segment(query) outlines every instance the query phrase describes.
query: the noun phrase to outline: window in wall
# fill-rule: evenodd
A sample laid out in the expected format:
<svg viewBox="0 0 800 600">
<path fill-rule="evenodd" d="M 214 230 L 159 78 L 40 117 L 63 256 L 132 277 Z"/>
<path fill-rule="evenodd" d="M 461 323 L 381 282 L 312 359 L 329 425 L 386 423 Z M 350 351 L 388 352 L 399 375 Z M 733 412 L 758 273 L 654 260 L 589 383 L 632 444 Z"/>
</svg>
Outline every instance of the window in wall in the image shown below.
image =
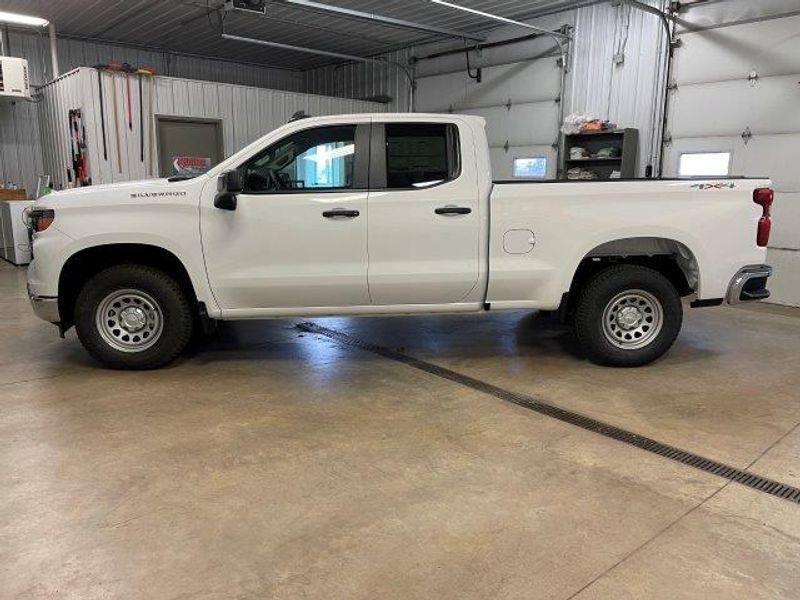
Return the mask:
<svg viewBox="0 0 800 600">
<path fill-rule="evenodd" d="M 731 152 L 717 152 L 715 153 L 684 153 L 680 155 L 678 173 L 680 177 L 705 177 L 728 176 L 730 172 L 730 168 Z"/>
<path fill-rule="evenodd" d="M 457 178 L 460 173 L 460 155 L 458 145 L 458 133 L 456 125 L 429 123 L 425 124 L 413 123 L 394 123 L 386 125 L 387 187 L 396 189 L 431 187 Z"/>
<path fill-rule="evenodd" d="M 547 157 L 528 157 L 524 158 L 516 158 L 513 162 L 513 177 L 518 178 L 545 178 L 547 174 Z"/>
<path fill-rule="evenodd" d="M 277 193 L 301 190 L 324 190 L 351 189 L 353 185 L 353 170 L 355 155 L 355 125 L 324 127 L 298 132 L 276 143 L 245 164 L 243 173 L 246 193 Z"/>
</svg>

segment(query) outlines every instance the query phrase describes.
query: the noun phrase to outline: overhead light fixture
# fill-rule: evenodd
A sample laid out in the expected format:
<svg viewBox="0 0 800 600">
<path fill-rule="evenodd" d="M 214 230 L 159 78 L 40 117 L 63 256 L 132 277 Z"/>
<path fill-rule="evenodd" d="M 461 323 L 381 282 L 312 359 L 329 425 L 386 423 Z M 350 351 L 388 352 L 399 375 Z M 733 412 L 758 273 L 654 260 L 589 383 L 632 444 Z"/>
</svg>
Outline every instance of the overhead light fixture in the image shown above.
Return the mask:
<svg viewBox="0 0 800 600">
<path fill-rule="evenodd" d="M 49 25 L 49 21 L 43 18 L 26 15 L 15 13 L 4 12 L 0 11 L 0 23 L 37 27 L 45 27 Z"/>
</svg>

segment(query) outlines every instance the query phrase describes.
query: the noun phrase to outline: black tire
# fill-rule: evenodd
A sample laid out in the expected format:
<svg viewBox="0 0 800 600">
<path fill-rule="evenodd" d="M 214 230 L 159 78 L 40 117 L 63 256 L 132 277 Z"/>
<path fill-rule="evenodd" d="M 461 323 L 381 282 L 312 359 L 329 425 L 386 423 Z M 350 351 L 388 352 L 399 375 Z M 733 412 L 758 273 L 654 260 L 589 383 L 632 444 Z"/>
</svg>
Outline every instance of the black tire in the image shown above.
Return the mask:
<svg viewBox="0 0 800 600">
<path fill-rule="evenodd" d="M 602 365 L 618 367 L 635 367 L 649 364 L 662 356 L 671 348 L 682 326 L 683 312 L 680 296 L 674 285 L 660 273 L 650 268 L 634 265 L 620 265 L 607 268 L 590 279 L 581 291 L 575 307 L 574 324 L 577 340 L 591 361 Z"/>
<path fill-rule="evenodd" d="M 82 288 L 76 300 L 74 318 L 77 334 L 82 344 L 92 357 L 110 368 L 134 370 L 156 369 L 173 361 L 185 348 L 192 336 L 194 319 L 189 300 L 177 281 L 160 270 L 142 265 L 126 264 L 108 268 L 93 276 Z M 131 292 L 135 303 L 137 294 L 154 302 L 155 306 L 145 305 L 147 314 L 154 315 L 153 321 L 157 326 L 148 321 L 141 335 L 118 328 L 114 330 L 110 322 L 107 331 L 102 334 L 97 314 L 102 302 L 108 310 L 113 311 L 115 306 L 129 307 L 136 310 L 137 306 L 133 304 L 106 304 L 108 298 L 116 294 L 124 294 L 126 290 Z M 125 334 L 134 340 L 150 336 L 150 340 L 141 340 L 141 349 L 134 347 L 121 350 L 113 344 L 122 345 Z"/>
</svg>

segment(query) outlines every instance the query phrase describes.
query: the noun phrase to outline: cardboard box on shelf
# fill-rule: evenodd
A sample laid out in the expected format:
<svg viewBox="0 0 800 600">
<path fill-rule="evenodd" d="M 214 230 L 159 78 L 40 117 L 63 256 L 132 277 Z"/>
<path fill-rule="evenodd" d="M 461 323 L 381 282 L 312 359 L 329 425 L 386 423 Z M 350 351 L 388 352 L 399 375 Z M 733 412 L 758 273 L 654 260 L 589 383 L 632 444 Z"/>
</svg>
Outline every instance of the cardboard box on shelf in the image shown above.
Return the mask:
<svg viewBox="0 0 800 600">
<path fill-rule="evenodd" d="M 27 192 L 24 188 L 18 189 L 12 189 L 4 188 L 0 187 L 0 201 L 8 200 L 9 201 L 28 200 Z"/>
</svg>

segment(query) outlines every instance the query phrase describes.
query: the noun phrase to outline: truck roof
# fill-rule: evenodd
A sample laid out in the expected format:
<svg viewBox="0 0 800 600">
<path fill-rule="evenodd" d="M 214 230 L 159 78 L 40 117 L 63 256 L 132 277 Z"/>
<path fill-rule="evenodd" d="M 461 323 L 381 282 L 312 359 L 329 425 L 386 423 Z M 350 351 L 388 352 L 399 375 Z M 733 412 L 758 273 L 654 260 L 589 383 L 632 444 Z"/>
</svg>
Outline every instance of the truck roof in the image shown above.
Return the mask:
<svg viewBox="0 0 800 600">
<path fill-rule="evenodd" d="M 424 113 L 410 112 L 390 113 L 355 113 L 328 115 L 309 116 L 303 121 L 320 121 L 336 119 L 371 118 L 383 121 L 393 121 L 391 120 L 405 121 L 411 119 L 419 121 L 432 120 L 462 120 L 484 126 L 486 121 L 483 117 L 473 115 L 454 113 Z"/>
</svg>

